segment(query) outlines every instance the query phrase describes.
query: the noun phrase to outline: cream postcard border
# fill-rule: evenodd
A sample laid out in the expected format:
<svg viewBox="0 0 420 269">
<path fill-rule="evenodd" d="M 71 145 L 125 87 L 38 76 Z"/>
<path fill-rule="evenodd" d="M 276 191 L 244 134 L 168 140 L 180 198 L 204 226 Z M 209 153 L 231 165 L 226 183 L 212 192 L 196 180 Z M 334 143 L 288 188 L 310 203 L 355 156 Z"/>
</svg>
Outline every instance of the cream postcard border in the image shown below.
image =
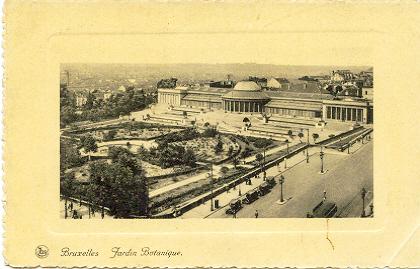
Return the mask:
<svg viewBox="0 0 420 269">
<path fill-rule="evenodd" d="M 6 261 L 13 265 L 105 266 L 204 266 L 209 267 L 246 266 L 265 267 L 298 266 L 303 267 L 326 266 L 353 266 L 418 265 L 419 258 L 415 251 L 419 243 L 418 223 L 419 201 L 415 193 L 419 170 L 415 164 L 419 156 L 418 147 L 411 145 L 419 131 L 412 128 L 418 105 L 416 90 L 419 68 L 416 62 L 419 56 L 419 7 L 412 4 L 398 5 L 343 5 L 251 3 L 184 3 L 86 2 L 10 1 L 6 3 L 5 68 L 5 151 L 6 229 L 5 250 Z M 59 64 L 68 62 L 91 63 L 238 63 L 248 62 L 300 65 L 369 65 L 374 67 L 375 85 L 375 118 L 374 163 L 375 219 L 233 219 L 219 220 L 200 219 L 150 220 L 63 220 L 58 217 L 59 165 Z M 128 250 L 147 246 L 154 249 L 182 251 L 183 255 L 178 257 L 126 257 L 110 260 L 110 249 L 116 245 Z M 78 250 L 95 249 L 102 254 L 97 257 L 59 257 L 62 247 Z M 51 254 L 43 260 L 33 254 L 37 245 L 48 245 Z"/>
</svg>

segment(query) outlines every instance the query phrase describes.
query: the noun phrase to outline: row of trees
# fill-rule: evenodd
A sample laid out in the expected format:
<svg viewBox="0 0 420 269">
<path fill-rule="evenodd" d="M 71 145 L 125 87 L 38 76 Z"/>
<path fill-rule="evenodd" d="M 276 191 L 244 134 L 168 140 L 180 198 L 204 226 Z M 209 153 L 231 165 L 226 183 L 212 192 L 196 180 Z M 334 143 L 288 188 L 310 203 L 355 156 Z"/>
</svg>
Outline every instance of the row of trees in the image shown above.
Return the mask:
<svg viewBox="0 0 420 269">
<path fill-rule="evenodd" d="M 65 85 L 61 85 L 60 90 L 60 124 L 62 128 L 72 123 L 79 121 L 97 121 L 102 119 L 118 117 L 122 115 L 127 115 L 132 111 L 143 109 L 156 100 L 153 96 L 146 96 L 143 90 L 137 91 L 132 87 L 128 87 L 126 91 L 124 92 L 113 94 L 109 99 L 105 100 L 101 98 L 97 98 L 93 93 L 87 93 L 86 98 L 86 103 L 81 107 L 76 107 L 75 96 L 70 93 Z"/>
</svg>

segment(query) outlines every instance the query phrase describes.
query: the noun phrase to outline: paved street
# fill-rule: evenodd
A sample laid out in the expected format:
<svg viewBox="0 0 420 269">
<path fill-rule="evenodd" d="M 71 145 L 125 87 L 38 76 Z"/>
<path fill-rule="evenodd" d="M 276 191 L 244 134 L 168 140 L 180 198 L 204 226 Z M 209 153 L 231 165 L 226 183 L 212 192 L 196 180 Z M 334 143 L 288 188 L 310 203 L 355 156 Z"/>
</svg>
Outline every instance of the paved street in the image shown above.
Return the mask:
<svg viewBox="0 0 420 269">
<path fill-rule="evenodd" d="M 324 162 L 327 173 L 323 175 L 319 174 L 320 166 L 320 159 L 318 154 L 314 155 L 310 158 L 310 163 L 303 162 L 291 169 L 283 173 L 285 178 L 284 191 L 284 195 L 285 199 L 290 199 L 286 204 L 280 205 L 276 203 L 279 199 L 280 195 L 280 186 L 278 183 L 270 193 L 249 205 L 245 205 L 237 214 L 237 218 L 246 218 L 253 217 L 256 209 L 259 213 L 259 217 L 264 217 L 268 218 L 277 217 L 306 217 L 307 212 L 311 212 L 313 207 L 317 205 L 322 199 L 324 189 L 327 193 L 327 199 L 336 203 L 338 207 L 338 213 L 345 209 L 347 213 L 346 217 L 359 217 L 361 212 L 362 205 L 360 192 L 363 187 L 371 193 L 367 195 L 367 200 L 372 199 L 373 177 L 373 140 L 368 143 L 363 145 L 358 144 L 352 147 L 352 154 L 348 155 L 344 153 L 329 151 L 324 157 Z M 226 215 L 223 209 L 214 213 L 209 217 L 233 217 L 230 215 Z M 271 168 L 268 174 L 271 175 L 276 173 L 275 168 Z"/>
<path fill-rule="evenodd" d="M 222 207 L 228 204 L 231 200 L 239 197 L 239 190 L 243 196 L 247 191 L 254 189 L 263 183 L 263 178 L 261 173 L 260 176 L 256 178 L 252 178 L 252 185 L 246 185 L 244 181 L 234 189 L 232 189 L 213 198 L 219 200 L 220 207 Z M 279 166 L 273 167 L 267 170 L 267 176 L 275 176 L 286 169 L 290 169 L 294 166 L 302 162 L 305 162 L 306 156 L 306 152 L 301 152 L 290 158 L 285 162 L 281 162 Z M 207 202 L 183 214 L 180 218 L 202 218 L 207 217 L 212 214 L 221 213 L 217 211 L 210 211 L 210 201 Z M 311 148 L 309 152 L 310 155 L 316 154 L 319 150 L 315 148 Z M 226 210 L 222 208 L 221 211 Z"/>
</svg>

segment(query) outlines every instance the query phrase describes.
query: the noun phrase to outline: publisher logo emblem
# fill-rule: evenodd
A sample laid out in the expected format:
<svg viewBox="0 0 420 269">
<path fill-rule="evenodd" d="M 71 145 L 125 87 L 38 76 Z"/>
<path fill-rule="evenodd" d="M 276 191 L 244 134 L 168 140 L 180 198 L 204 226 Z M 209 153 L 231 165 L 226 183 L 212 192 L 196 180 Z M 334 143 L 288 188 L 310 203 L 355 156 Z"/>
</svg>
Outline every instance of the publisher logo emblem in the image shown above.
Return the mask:
<svg viewBox="0 0 420 269">
<path fill-rule="evenodd" d="M 40 246 L 37 246 L 35 250 L 35 254 L 37 257 L 43 259 L 41 258 L 46 258 L 49 254 L 49 250 L 47 246 L 43 245 L 38 245 Z"/>
</svg>

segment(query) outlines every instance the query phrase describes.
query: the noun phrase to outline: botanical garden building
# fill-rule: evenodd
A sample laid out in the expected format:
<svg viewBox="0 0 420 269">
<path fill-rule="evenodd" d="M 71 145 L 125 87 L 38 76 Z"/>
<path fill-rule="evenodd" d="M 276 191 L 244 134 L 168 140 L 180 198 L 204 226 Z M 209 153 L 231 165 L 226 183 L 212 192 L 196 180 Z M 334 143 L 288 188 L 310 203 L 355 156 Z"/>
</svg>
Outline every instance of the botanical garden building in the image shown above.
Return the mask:
<svg viewBox="0 0 420 269">
<path fill-rule="evenodd" d="M 223 110 L 228 113 L 264 113 L 270 115 L 289 117 L 299 117 L 323 120 L 327 122 L 332 121 L 371 123 L 373 122 L 373 102 L 363 98 L 354 96 L 343 96 L 335 97 L 329 93 L 321 92 L 300 91 L 286 90 L 281 89 L 274 91 L 263 90 L 258 84 L 252 81 L 239 81 L 234 88 L 218 88 L 197 86 L 169 88 L 158 88 L 158 103 L 170 106 L 181 106 L 185 107 L 209 109 L 214 110 L 216 109 Z"/>
</svg>

